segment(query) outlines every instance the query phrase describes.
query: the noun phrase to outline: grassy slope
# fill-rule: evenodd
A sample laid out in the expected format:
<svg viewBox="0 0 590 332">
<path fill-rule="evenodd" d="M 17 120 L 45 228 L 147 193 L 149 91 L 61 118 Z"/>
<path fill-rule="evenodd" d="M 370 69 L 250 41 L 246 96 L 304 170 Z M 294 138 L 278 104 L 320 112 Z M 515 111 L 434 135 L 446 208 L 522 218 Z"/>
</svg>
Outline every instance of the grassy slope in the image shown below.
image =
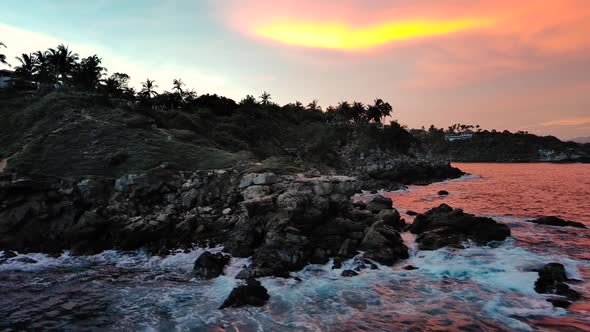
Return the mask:
<svg viewBox="0 0 590 332">
<path fill-rule="evenodd" d="M 0 158 L 10 157 L 7 170 L 46 175 L 67 176 L 95 175 L 110 176 L 153 168 L 164 162 L 172 163 L 183 169 L 223 168 L 233 166 L 239 161 L 251 157 L 245 152 L 229 152 L 210 146 L 193 144 L 180 140 L 166 131 L 152 126 L 153 120 L 139 113 L 103 105 L 96 97 L 80 94 L 55 92 L 38 99 L 28 102 L 20 98 L 3 99 L 0 103 L 0 139 L 3 143 L 0 147 Z"/>
</svg>

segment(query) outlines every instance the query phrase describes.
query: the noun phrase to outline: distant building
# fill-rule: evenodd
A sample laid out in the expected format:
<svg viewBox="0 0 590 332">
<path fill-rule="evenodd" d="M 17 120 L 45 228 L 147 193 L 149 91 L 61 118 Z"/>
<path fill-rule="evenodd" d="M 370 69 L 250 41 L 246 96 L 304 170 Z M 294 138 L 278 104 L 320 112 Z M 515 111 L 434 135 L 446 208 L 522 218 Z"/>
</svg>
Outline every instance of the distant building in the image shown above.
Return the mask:
<svg viewBox="0 0 590 332">
<path fill-rule="evenodd" d="M 473 132 L 469 130 L 466 131 L 458 134 L 446 134 L 445 136 L 445 140 L 451 142 L 459 140 L 468 140 L 472 139 L 473 135 Z"/>
<path fill-rule="evenodd" d="M 13 82 L 14 71 L 4 69 L 0 69 L 0 89 L 4 89 L 12 86 Z"/>
</svg>

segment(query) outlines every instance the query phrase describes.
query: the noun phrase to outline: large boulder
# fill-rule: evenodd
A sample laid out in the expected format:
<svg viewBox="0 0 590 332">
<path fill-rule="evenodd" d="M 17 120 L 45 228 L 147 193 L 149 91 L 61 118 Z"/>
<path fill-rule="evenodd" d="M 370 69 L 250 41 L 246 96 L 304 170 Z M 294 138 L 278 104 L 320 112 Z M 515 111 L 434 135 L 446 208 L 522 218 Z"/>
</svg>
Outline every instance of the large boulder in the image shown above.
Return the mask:
<svg viewBox="0 0 590 332">
<path fill-rule="evenodd" d="M 201 278 L 210 279 L 215 278 L 223 274 L 224 267 L 230 262 L 231 256 L 220 253 L 213 254 L 208 251 L 206 251 L 198 257 L 194 264 L 194 270 L 195 275 Z"/>
<path fill-rule="evenodd" d="M 587 228 L 585 225 L 579 222 L 570 221 L 566 220 L 553 216 L 549 216 L 531 220 L 526 220 L 529 222 L 543 225 L 558 226 L 563 227 L 567 226 L 579 228 Z"/>
<path fill-rule="evenodd" d="M 581 294 L 571 288 L 565 283 L 568 279 L 563 265 L 559 263 L 549 263 L 538 270 L 539 277 L 535 283 L 535 291 L 538 293 L 559 295 L 567 298 L 567 300 L 557 299 L 548 299 L 554 306 L 565 307 L 569 306 L 570 302 L 568 301 L 574 301 L 581 298 Z"/>
<path fill-rule="evenodd" d="M 399 233 L 392 227 L 381 220 L 376 222 L 370 227 L 368 229 L 359 246 L 359 250 L 365 251 L 364 256 L 382 264 L 391 266 L 400 260 L 409 258 L 408 248 L 403 243 L 403 241 Z"/>
<path fill-rule="evenodd" d="M 460 209 L 455 209 L 445 204 L 438 206 L 423 214 L 418 215 L 410 228 L 411 233 L 419 235 L 416 240 L 421 250 L 435 250 L 447 246 L 462 248 L 462 242 L 470 240 L 480 245 L 484 245 L 491 241 L 503 241 L 511 234 L 508 226 L 497 222 L 490 218 L 481 217 L 477 217 L 471 214 L 465 213 Z"/>
<path fill-rule="evenodd" d="M 391 198 L 380 196 L 382 195 L 377 195 L 372 197 L 367 201 L 366 205 L 367 209 L 368 209 L 374 212 L 379 212 L 386 209 L 392 209 L 392 203 L 393 205 Z"/>
<path fill-rule="evenodd" d="M 263 306 L 267 302 L 270 297 L 267 292 L 266 288 L 263 287 L 260 282 L 252 278 L 246 279 L 246 284 L 238 286 L 232 290 L 229 296 L 223 303 L 219 309 L 222 309 L 230 307 L 257 306 Z"/>
</svg>

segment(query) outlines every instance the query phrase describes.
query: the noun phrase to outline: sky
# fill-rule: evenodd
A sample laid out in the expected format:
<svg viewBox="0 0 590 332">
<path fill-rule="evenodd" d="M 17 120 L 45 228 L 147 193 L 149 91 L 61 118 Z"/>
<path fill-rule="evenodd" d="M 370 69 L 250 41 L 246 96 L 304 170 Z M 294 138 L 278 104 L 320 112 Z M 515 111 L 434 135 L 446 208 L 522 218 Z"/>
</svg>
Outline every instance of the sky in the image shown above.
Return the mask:
<svg viewBox="0 0 590 332">
<path fill-rule="evenodd" d="M 2 50 L 12 65 L 18 64 L 14 56 L 65 43 L 82 56 L 98 54 L 110 73 L 124 72 L 130 75 L 135 86 L 147 78 L 154 79 L 160 90 L 170 90 L 173 78 L 180 78 L 199 94 L 216 93 L 239 100 L 248 94 L 259 96 L 266 90 L 278 104 L 300 101 L 306 104 L 315 99 L 324 107 L 344 100 L 370 103 L 378 97 L 390 102 L 394 108 L 393 119 L 412 128 L 434 125 L 444 127 L 455 123 L 478 124 L 484 128 L 515 131 L 521 130 L 543 135 L 554 135 L 563 139 L 590 135 L 590 7 L 587 0 L 415 0 L 96 0 L 3 0 L 0 13 L 0 41 L 8 46 Z"/>
</svg>

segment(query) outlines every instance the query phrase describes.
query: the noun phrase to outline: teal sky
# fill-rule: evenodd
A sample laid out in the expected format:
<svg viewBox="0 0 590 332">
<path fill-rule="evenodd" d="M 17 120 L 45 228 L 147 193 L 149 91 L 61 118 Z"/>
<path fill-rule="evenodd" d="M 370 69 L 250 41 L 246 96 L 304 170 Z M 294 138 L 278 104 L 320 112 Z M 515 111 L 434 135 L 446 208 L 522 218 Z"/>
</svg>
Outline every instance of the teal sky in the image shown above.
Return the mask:
<svg viewBox="0 0 590 332">
<path fill-rule="evenodd" d="M 270 92 L 274 100 L 281 104 L 298 100 L 306 103 L 317 98 L 324 107 L 342 100 L 369 102 L 382 97 L 394 105 L 394 118 L 411 127 L 435 125 L 446 126 L 457 122 L 479 124 L 485 128 L 521 130 L 567 138 L 590 135 L 590 29 L 588 25 L 590 10 L 584 1 L 572 0 L 539 2 L 531 0 L 522 0 L 516 10 L 511 1 L 473 0 L 440 1 L 424 0 L 411 5 L 401 0 L 385 1 L 339 0 L 314 1 L 308 0 L 196 0 L 118 0 L 87 1 L 65 0 L 3 0 L 0 18 L 0 40 L 8 46 L 4 51 L 12 64 L 18 64 L 13 56 L 65 42 L 82 56 L 98 53 L 110 73 L 120 71 L 131 74 L 134 85 L 148 77 L 154 79 L 161 90 L 170 89 L 172 79 L 179 77 L 199 93 L 218 93 L 239 100 L 247 94 L 258 96 L 264 91 Z M 367 39 L 379 34 L 379 26 L 411 24 L 419 19 L 433 23 L 419 33 L 404 39 L 391 33 L 373 45 L 327 44 L 322 36 L 323 25 L 343 27 L 346 39 L 357 33 Z M 313 27 L 314 34 L 307 36 L 301 29 L 302 24 Z M 275 35 L 281 24 L 289 26 L 286 33 Z M 451 32 L 444 27 L 469 21 Z"/>
</svg>

